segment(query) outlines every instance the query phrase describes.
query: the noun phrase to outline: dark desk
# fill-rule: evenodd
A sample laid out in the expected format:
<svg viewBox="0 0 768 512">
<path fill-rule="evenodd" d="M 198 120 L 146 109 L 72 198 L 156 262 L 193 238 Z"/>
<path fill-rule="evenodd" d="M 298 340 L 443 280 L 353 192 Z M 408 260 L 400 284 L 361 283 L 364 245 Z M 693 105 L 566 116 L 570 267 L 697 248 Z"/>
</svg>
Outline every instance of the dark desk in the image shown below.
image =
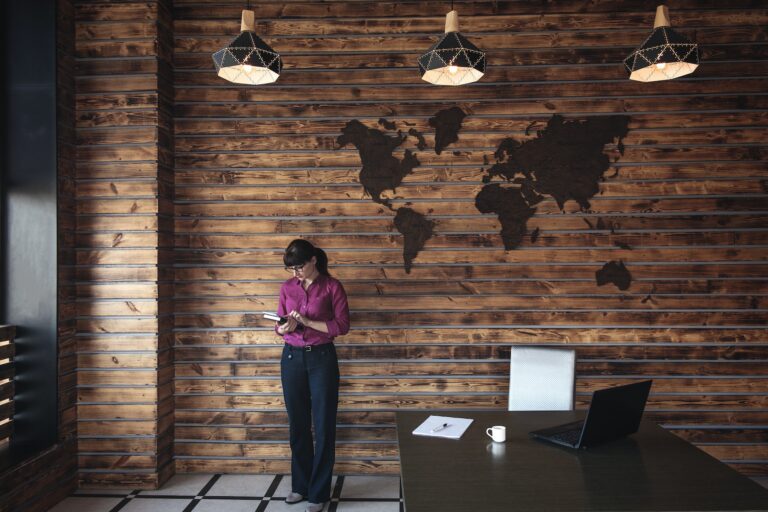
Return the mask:
<svg viewBox="0 0 768 512">
<path fill-rule="evenodd" d="M 579 419 L 584 413 L 568 412 L 469 412 L 455 411 L 431 411 L 441 415 L 476 419 L 460 440 L 454 440 L 415 436 L 410 433 L 429 416 L 430 412 L 398 412 L 396 416 L 403 490 L 407 512 L 565 511 L 570 510 L 621 511 L 768 510 L 768 491 L 715 459 L 650 422 L 643 422 L 639 432 L 628 438 L 587 450 L 576 451 L 530 439 L 529 431 Z M 493 425 L 507 426 L 507 443 L 495 444 L 485 435 L 485 429 Z"/>
</svg>

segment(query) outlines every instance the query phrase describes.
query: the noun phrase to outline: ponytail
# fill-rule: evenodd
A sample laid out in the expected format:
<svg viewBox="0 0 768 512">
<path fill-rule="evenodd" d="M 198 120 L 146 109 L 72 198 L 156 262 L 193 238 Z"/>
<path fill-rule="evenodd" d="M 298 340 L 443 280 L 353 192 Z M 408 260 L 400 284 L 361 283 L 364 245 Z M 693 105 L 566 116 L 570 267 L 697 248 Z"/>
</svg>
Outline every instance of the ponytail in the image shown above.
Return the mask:
<svg viewBox="0 0 768 512">
<path fill-rule="evenodd" d="M 328 269 L 328 259 L 327 255 L 324 250 L 319 248 L 315 247 L 316 267 L 320 274 L 326 276 L 330 276 Z"/>
</svg>

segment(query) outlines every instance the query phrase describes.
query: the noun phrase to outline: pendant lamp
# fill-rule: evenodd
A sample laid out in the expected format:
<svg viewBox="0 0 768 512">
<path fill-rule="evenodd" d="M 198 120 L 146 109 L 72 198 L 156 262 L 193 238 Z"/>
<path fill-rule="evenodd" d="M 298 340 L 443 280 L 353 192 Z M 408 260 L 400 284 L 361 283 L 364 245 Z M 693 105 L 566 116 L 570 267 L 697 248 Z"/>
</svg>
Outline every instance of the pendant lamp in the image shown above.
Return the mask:
<svg viewBox="0 0 768 512">
<path fill-rule="evenodd" d="M 218 76 L 233 83 L 255 85 L 266 84 L 274 82 L 278 79 L 282 66 L 280 55 L 264 42 L 255 32 L 255 13 L 251 10 L 242 10 L 241 33 L 229 45 L 213 54 L 213 58 L 217 71 Z"/>
<path fill-rule="evenodd" d="M 486 67 L 486 60 L 485 53 L 477 48 L 458 31 L 458 12 L 452 9 L 446 16 L 445 33 L 440 40 L 418 59 L 419 67 L 422 79 L 436 85 L 445 85 L 456 86 L 471 83 L 478 80 L 484 75 Z"/>
<path fill-rule="evenodd" d="M 667 7 L 660 4 L 657 8 L 653 31 L 643 44 L 623 61 L 630 73 L 629 79 L 646 82 L 675 79 L 693 72 L 699 65 L 698 45 L 672 29 Z"/>
</svg>

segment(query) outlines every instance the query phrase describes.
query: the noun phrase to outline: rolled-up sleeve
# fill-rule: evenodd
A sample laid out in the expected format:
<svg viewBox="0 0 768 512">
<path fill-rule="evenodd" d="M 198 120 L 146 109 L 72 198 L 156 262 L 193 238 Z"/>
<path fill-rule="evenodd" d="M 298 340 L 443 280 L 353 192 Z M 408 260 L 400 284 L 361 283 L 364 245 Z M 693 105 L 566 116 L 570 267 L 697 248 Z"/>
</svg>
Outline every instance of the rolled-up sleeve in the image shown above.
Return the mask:
<svg viewBox="0 0 768 512">
<path fill-rule="evenodd" d="M 329 336 L 334 337 L 347 334 L 350 328 L 349 309 L 346 293 L 341 283 L 336 282 L 331 288 L 331 296 L 332 306 L 334 314 L 334 318 L 326 322 Z"/>
</svg>

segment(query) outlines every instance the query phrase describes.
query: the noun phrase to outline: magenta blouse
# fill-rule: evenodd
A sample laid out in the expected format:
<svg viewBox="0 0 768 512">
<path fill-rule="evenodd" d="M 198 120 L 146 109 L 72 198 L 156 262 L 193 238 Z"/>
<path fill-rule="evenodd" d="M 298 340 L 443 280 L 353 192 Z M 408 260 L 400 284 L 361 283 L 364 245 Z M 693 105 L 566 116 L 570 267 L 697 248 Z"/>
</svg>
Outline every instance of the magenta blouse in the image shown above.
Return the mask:
<svg viewBox="0 0 768 512">
<path fill-rule="evenodd" d="M 346 334 L 350 329 L 349 310 L 346 293 L 341 283 L 333 277 L 319 275 L 305 291 L 300 280 L 293 277 L 282 284 L 280 291 L 278 311 L 279 316 L 287 316 L 293 309 L 313 321 L 325 321 L 328 330 L 327 334 L 301 325 L 294 331 L 283 336 L 286 343 L 295 346 L 320 345 L 332 342 L 334 337 Z"/>
</svg>

